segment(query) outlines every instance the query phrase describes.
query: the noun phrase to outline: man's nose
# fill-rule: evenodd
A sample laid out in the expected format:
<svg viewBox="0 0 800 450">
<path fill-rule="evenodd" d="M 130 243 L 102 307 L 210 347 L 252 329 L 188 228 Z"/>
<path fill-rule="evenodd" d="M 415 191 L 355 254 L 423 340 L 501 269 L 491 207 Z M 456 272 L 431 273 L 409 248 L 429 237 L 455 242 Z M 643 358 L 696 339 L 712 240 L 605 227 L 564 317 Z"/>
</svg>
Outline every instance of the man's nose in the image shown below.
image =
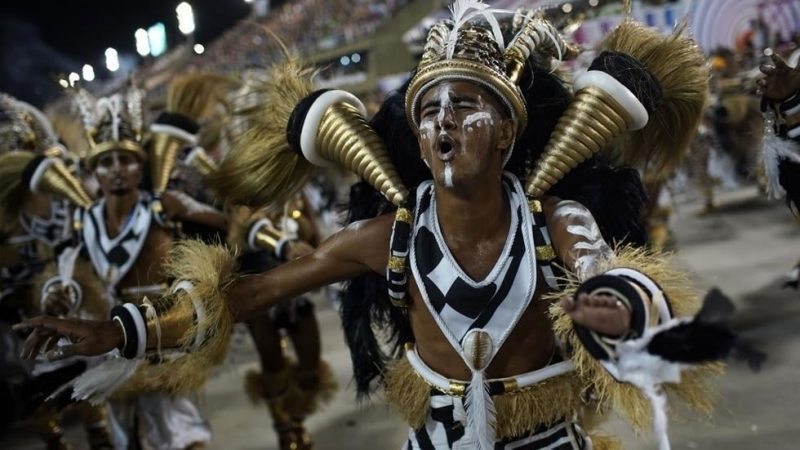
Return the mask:
<svg viewBox="0 0 800 450">
<path fill-rule="evenodd" d="M 445 106 L 441 109 L 437 118 L 436 125 L 437 129 L 442 130 L 451 130 L 456 128 L 456 124 L 454 114 L 455 112 L 452 107 Z"/>
</svg>

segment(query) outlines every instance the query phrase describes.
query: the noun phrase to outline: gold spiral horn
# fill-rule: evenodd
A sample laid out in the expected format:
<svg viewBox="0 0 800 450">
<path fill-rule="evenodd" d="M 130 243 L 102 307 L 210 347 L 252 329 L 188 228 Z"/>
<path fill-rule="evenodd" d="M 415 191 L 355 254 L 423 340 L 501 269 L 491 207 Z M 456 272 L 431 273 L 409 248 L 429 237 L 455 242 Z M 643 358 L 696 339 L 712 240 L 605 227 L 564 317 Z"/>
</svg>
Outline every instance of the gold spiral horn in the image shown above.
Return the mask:
<svg viewBox="0 0 800 450">
<path fill-rule="evenodd" d="M 384 195 L 386 199 L 397 206 L 405 204 L 408 193 L 387 153 L 382 140 L 369 125 L 357 107 L 348 103 L 341 102 L 330 105 L 322 116 L 317 132 L 316 141 L 316 150 L 321 157 L 337 163 L 363 178 Z"/>
<path fill-rule="evenodd" d="M 609 145 L 614 139 L 630 130 L 640 128 L 644 125 L 639 111 L 632 111 L 629 104 L 627 109 L 615 95 L 610 94 L 608 90 L 591 84 L 579 89 L 570 105 L 560 119 L 535 167 L 533 174 L 527 186 L 527 194 L 532 197 L 540 197 L 570 171 Z M 613 78 L 609 74 L 603 81 L 613 82 Z M 644 111 L 644 124 L 648 114 Z M 631 92 L 629 99 L 636 100 Z"/>
<path fill-rule="evenodd" d="M 89 208 L 92 204 L 92 200 L 83 188 L 80 182 L 59 159 L 52 158 L 44 158 L 35 170 L 29 184 L 30 190 L 35 193 L 44 193 L 55 194 L 64 197 L 74 204 L 84 208 Z"/>
<path fill-rule="evenodd" d="M 193 142 L 170 133 L 160 132 L 155 132 L 153 136 L 153 140 L 151 152 L 150 167 L 152 179 L 152 190 L 157 195 L 163 193 L 166 189 L 177 158 L 178 153 L 186 146 Z"/>
<path fill-rule="evenodd" d="M 580 54 L 580 48 L 567 42 L 553 24 L 542 17 L 526 17 L 522 15 L 517 15 L 514 20 L 520 22 L 515 25 L 519 30 L 503 54 L 506 67 L 506 74 L 512 82 L 519 83 L 527 61 L 532 53 L 550 57 L 557 57 L 563 60 L 573 59 Z"/>
<path fill-rule="evenodd" d="M 195 147 L 187 156 L 185 162 L 188 165 L 194 168 L 205 178 L 218 170 L 218 166 L 216 162 L 211 159 L 202 147 Z"/>
</svg>

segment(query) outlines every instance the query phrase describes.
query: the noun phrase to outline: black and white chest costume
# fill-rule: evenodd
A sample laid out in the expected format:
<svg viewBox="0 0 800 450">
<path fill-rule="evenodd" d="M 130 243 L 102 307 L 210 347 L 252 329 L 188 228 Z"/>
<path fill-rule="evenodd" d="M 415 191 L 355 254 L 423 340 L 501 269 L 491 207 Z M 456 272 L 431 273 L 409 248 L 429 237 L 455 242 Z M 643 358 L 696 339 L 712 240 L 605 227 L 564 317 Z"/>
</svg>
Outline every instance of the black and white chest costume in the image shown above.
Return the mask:
<svg viewBox="0 0 800 450">
<path fill-rule="evenodd" d="M 151 196 L 141 191 L 139 200 L 129 215 L 119 233 L 113 238 L 109 237 L 105 216 L 106 199 L 101 199 L 93 204 L 89 209 L 82 209 L 75 212 L 76 223 L 80 224 L 79 234 L 81 242 L 92 263 L 97 274 L 113 287 L 129 272 L 141 252 L 147 238 L 150 227 L 154 219 L 154 213 L 151 207 Z"/>
<path fill-rule="evenodd" d="M 441 230 L 436 212 L 436 203 L 432 181 L 422 183 L 417 192 L 417 208 L 413 230 L 410 263 L 414 277 L 426 305 L 452 346 L 465 358 L 467 336 L 477 331 L 485 333 L 490 340 L 491 351 L 481 357 L 487 365 L 494 356 L 531 302 L 537 283 L 537 274 L 534 250 L 533 217 L 528 211 L 524 195 L 518 181 L 510 176 L 504 176 L 503 183 L 506 197 L 510 203 L 511 221 L 505 245 L 500 256 L 489 274 L 482 280 L 475 280 L 465 273 L 448 249 Z"/>
<path fill-rule="evenodd" d="M 495 408 L 490 392 L 496 380 L 487 380 L 485 371 L 532 302 L 539 283 L 544 283 L 552 288 L 558 288 L 552 265 L 555 257 L 538 201 L 533 208 L 529 205 L 523 189 L 517 178 L 510 174 L 504 174 L 502 182 L 511 213 L 511 219 L 504 248 L 494 266 L 483 280 L 475 280 L 463 271 L 447 246 L 438 221 L 433 183 L 429 181 L 420 185 L 416 194 L 416 208 L 412 230 L 409 260 L 413 276 L 426 306 L 453 348 L 463 360 L 472 374 L 465 392 L 465 442 L 480 442 L 479 448 L 495 448 L 493 419 Z M 407 359 L 421 377 L 445 393 L 453 383 L 432 370 L 412 348 L 406 351 Z M 526 386 L 572 370 L 571 362 L 566 361 L 517 377 L 515 384 Z M 450 407 L 455 407 L 456 398 L 449 397 Z"/>
</svg>

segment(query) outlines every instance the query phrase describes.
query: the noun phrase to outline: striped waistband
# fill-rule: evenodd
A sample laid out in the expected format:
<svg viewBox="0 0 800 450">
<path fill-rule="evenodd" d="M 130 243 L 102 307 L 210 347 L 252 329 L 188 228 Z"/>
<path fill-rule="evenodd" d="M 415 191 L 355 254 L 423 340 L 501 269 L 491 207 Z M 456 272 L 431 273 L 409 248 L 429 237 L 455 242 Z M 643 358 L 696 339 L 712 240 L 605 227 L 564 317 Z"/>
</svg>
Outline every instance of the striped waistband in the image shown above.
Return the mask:
<svg viewBox="0 0 800 450">
<path fill-rule="evenodd" d="M 574 366 L 571 360 L 568 360 L 552 364 L 540 369 L 515 376 L 488 380 L 486 382 L 490 395 L 498 395 L 517 391 L 554 377 L 574 371 Z M 461 397 L 465 395 L 469 382 L 458 380 L 449 379 L 431 369 L 419 356 L 413 344 L 406 344 L 406 358 L 413 369 L 426 383 L 444 394 Z"/>
</svg>

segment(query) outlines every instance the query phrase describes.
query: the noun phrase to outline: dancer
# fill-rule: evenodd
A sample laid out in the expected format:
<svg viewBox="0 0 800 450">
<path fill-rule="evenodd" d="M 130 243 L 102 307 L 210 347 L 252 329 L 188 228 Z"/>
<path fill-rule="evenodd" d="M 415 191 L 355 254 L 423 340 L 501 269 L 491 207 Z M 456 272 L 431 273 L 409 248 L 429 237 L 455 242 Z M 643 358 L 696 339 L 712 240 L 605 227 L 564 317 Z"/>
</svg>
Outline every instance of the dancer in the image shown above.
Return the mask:
<svg viewBox="0 0 800 450">
<path fill-rule="evenodd" d="M 35 107 L 4 94 L 0 94 L 0 125 L 2 129 L 0 163 L 0 215 L 3 255 L 0 271 L 0 299 L 3 309 L 14 312 L 21 318 L 42 314 L 60 317 L 67 316 L 100 319 L 108 317 L 108 309 L 100 298 L 98 285 L 89 283 L 85 273 L 76 274 L 81 279 L 88 282 L 85 287 L 86 301 L 81 304 L 53 304 L 39 301 L 43 277 L 54 271 L 54 256 L 57 248 L 65 244 L 69 237 L 71 209 L 91 205 L 91 200 L 67 166 L 67 151 L 59 142 L 44 114 Z M 29 420 L 32 430 L 42 437 L 49 449 L 68 449 L 64 440 L 60 414 L 50 401 L 35 405 L 43 399 L 30 390 L 35 386 L 56 382 L 65 376 L 73 376 L 81 370 L 81 362 L 75 361 L 50 362 L 39 359 L 34 365 L 30 382 L 22 388 L 32 397 L 37 397 L 26 409 L 35 408 Z M 106 449 L 112 447 L 105 405 L 91 405 L 87 402 L 79 402 L 74 408 L 85 428 L 90 449 Z"/>
<path fill-rule="evenodd" d="M 764 138 L 762 152 L 762 161 L 767 180 L 767 192 L 771 198 L 784 198 L 795 217 L 800 217 L 800 148 L 798 144 L 800 140 L 800 69 L 789 67 L 780 56 L 774 54 L 772 64 L 761 65 L 761 70 L 766 77 L 758 81 L 763 94 L 762 105 L 764 112 Z M 800 261 L 789 274 L 785 285 L 797 289 L 800 284 Z"/>
<path fill-rule="evenodd" d="M 698 123 L 708 83 L 701 52 L 681 35 L 663 37 L 628 20 L 610 35 L 589 73 L 577 80 L 574 100 L 549 68 L 553 57 L 572 53 L 553 26 L 542 19 L 522 14 L 511 39 L 505 39 L 485 4 L 460 1 L 454 6 L 454 18 L 433 26 L 420 64 L 404 93 L 388 99 L 370 127 L 363 118 L 364 105 L 345 91 L 311 91 L 310 73 L 292 61 L 271 71 L 265 85 L 264 119 L 221 164 L 215 184 L 233 203 L 262 204 L 288 198 L 306 179 L 311 163 L 339 162 L 360 174 L 391 203 L 357 203 L 361 215 L 375 218 L 355 222 L 320 245 L 313 253 L 262 274 L 235 280 L 230 257 L 222 249 L 190 244 L 181 247 L 172 274 L 185 281 L 169 300 L 188 307 L 162 313 L 160 323 L 188 343 L 203 340 L 206 348 L 223 345 L 230 322 L 250 319 L 283 300 L 332 282 L 356 278 L 354 295 L 344 300 L 342 313 L 358 386 L 363 391 L 381 374 L 388 399 L 410 424 L 408 448 L 613 448 L 613 443 L 593 432 L 591 418 L 580 411 L 619 411 L 640 429 L 653 420 L 661 446 L 667 449 L 664 389 L 678 393 L 693 406 L 709 411 L 704 377 L 717 366 L 706 364 L 680 372 L 663 354 L 648 345 L 680 324 L 698 327 L 703 321 L 672 318 L 690 316 L 698 307 L 683 275 L 669 268 L 663 257 L 629 247 L 611 248 L 616 242 L 641 240 L 642 185 L 631 171 L 596 167 L 592 155 L 623 135 L 627 139 L 617 153 L 624 162 L 650 157 L 655 165 L 675 164 L 674 149 L 684 149 Z M 120 323 L 61 321 L 41 317 L 25 323 L 43 336 L 67 335 L 75 344 L 54 349 L 49 356 L 102 353 L 118 347 L 127 353 L 144 340 L 154 347 L 154 321 L 131 309 L 119 312 Z M 705 346 L 669 355 L 670 361 L 704 362 L 720 355 L 714 338 Z M 387 366 L 374 332 L 377 326 L 406 353 Z M 373 296 L 365 277 L 386 276 L 384 296 Z M 197 269 L 201 261 L 215 261 L 212 276 Z M 354 190 L 355 198 L 377 198 L 362 185 Z M 570 271 L 567 285 L 559 285 L 559 267 Z M 525 177 L 528 157 L 539 161 L 529 177 Z M 647 352 L 655 365 L 634 365 Z M 646 413 L 648 398 L 654 406 L 652 416 Z M 145 323 L 139 333 L 130 323 Z"/>
</svg>

